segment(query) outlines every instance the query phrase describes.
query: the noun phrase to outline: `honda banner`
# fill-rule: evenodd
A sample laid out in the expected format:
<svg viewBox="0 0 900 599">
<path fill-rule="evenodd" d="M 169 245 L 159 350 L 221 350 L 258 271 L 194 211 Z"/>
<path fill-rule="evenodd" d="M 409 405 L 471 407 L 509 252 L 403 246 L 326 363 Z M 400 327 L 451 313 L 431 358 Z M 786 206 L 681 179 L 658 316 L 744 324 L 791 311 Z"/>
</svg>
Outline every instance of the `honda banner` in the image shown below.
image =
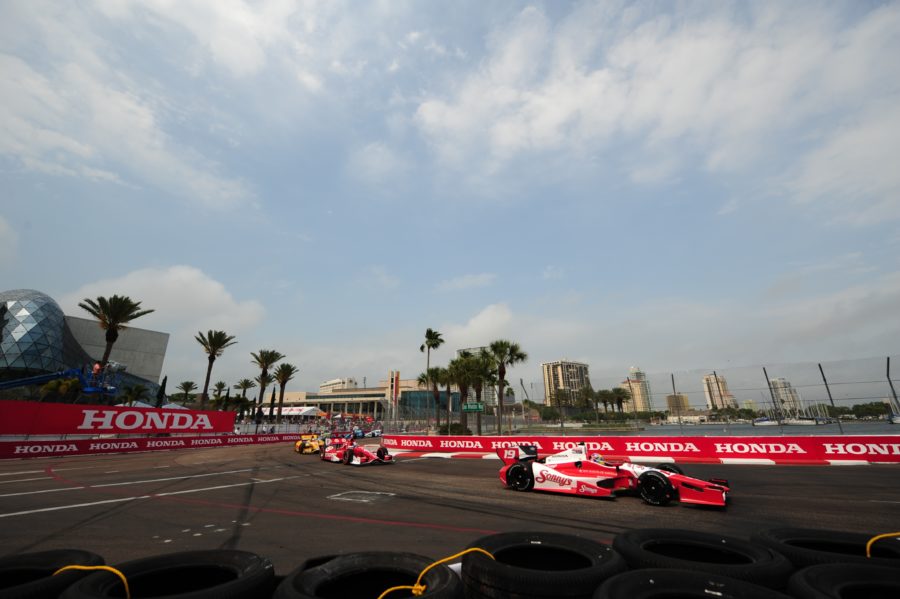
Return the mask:
<svg viewBox="0 0 900 599">
<path fill-rule="evenodd" d="M 235 412 L 172 409 L 140 408 L 134 407 L 49 403 L 22 401 L 1 401 L 0 406 L 0 435 L 82 435 L 184 433 L 215 433 L 234 432 Z"/>
<path fill-rule="evenodd" d="M 536 446 L 541 457 L 565 450 L 583 442 L 589 455 L 596 453 L 604 458 L 649 462 L 666 461 L 704 463 L 756 464 L 817 464 L 900 463 L 900 436 L 885 435 L 877 436 L 717 437 L 672 437 L 602 436 L 580 437 L 536 436 L 530 437 L 398 436 L 386 435 L 382 440 L 386 447 L 399 451 L 481 456 L 494 454 L 499 449 L 525 444 Z"/>
</svg>

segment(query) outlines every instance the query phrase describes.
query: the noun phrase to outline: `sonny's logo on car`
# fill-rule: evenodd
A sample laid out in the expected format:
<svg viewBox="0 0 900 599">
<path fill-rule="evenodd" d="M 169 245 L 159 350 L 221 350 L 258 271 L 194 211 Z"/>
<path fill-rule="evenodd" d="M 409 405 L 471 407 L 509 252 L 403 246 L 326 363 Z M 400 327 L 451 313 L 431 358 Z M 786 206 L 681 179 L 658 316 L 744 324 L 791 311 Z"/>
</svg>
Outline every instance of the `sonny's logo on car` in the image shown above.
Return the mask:
<svg viewBox="0 0 900 599">
<path fill-rule="evenodd" d="M 558 474 L 551 471 L 541 471 L 535 478 L 535 483 L 545 483 L 543 482 L 555 483 L 560 486 L 571 486 L 573 482 L 572 479 Z"/>
<path fill-rule="evenodd" d="M 597 494 L 598 492 L 597 488 L 586 484 L 582 483 L 577 490 L 578 493 L 589 494 Z"/>
</svg>

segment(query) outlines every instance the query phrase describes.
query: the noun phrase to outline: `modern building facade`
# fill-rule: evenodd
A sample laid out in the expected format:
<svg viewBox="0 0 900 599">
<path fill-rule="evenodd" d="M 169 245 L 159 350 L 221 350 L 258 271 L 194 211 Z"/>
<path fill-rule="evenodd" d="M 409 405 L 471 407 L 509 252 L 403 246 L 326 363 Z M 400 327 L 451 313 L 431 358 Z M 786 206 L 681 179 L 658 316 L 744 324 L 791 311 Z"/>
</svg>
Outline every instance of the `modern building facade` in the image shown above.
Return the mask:
<svg viewBox="0 0 900 599">
<path fill-rule="evenodd" d="M 791 383 L 787 379 L 778 377 L 770 380 L 772 395 L 774 398 L 776 410 L 780 411 L 784 415 L 795 415 L 802 412 L 802 408 L 800 396 L 798 390 L 792 387 Z"/>
<path fill-rule="evenodd" d="M 724 376 L 713 373 L 704 376 L 702 383 L 706 400 L 707 408 L 713 410 L 727 408 L 738 408 L 737 402 L 733 394 L 730 393 L 727 382 Z"/>
<path fill-rule="evenodd" d="M 618 386 L 630 392 L 633 410 L 639 412 L 649 412 L 653 410 L 650 385 L 645 372 L 638 367 L 631 367 L 629 370 L 629 377 Z"/>
<path fill-rule="evenodd" d="M 667 409 L 670 415 L 675 415 L 684 414 L 690 410 L 688 395 L 681 393 L 671 394 L 666 396 Z"/>
<path fill-rule="evenodd" d="M 557 407 L 557 402 L 562 406 L 573 406 L 580 390 L 590 387 L 589 368 L 587 364 L 564 360 L 541 363 L 543 378 L 545 404 Z"/>
<path fill-rule="evenodd" d="M 19 289 L 0 293 L 0 380 L 12 380 L 88 366 L 102 357 L 106 344 L 104 331 L 95 320 L 64 315 L 57 302 L 47 295 L 35 290 Z M 122 376 L 122 385 L 143 384 L 155 393 L 159 383 L 169 337 L 168 334 L 129 326 L 121 331 L 109 359 L 126 366 L 126 371 Z"/>
</svg>

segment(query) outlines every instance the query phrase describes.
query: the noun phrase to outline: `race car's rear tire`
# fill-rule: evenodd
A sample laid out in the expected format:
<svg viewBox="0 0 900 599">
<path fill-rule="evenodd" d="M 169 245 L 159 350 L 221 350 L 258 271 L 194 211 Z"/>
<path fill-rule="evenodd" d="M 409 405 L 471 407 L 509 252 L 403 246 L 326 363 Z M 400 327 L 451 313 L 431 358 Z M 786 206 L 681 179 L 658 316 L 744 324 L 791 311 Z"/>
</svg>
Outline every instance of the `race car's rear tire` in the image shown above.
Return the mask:
<svg viewBox="0 0 900 599">
<path fill-rule="evenodd" d="M 508 469 L 506 475 L 506 479 L 508 486 L 518 491 L 529 491 L 533 489 L 535 483 L 533 474 L 528 466 L 520 462 L 511 465 Z"/>
<path fill-rule="evenodd" d="M 861 563 L 891 567 L 900 567 L 900 544 L 895 539 L 888 537 L 875 542 L 871 547 L 871 557 L 866 557 L 866 545 L 873 535 L 863 533 L 785 527 L 759 531 L 750 537 L 752 541 L 767 546 L 787 557 L 797 569 L 818 564 L 841 562 L 846 563 Z"/>
<path fill-rule="evenodd" d="M 204 550 L 173 553 L 134 560 L 114 566 L 126 577 L 132 597 L 165 597 L 169 599 L 187 598 L 194 599 L 233 599 L 266 597 L 270 596 L 275 586 L 274 566 L 270 560 L 250 552 L 231 550 Z M 61 599 L 92 599 L 125 597 L 124 587 L 120 578 L 112 572 L 102 571 L 88 575 L 69 587 L 60 595 Z"/>
<path fill-rule="evenodd" d="M 900 598 L 900 576 L 895 568 L 864 564 L 830 563 L 803 568 L 791 577 L 788 584 L 788 590 L 793 597 L 800 599 Z"/>
<path fill-rule="evenodd" d="M 671 568 L 705 572 L 730 577 L 775 589 L 783 589 L 794 568 L 787 558 L 770 548 L 739 538 L 712 533 L 675 529 L 634 529 L 617 534 L 612 543 L 613 548 L 621 554 L 632 569 L 649 568 Z"/>
<path fill-rule="evenodd" d="M 638 479 L 638 489 L 641 497 L 647 504 L 658 506 L 664 506 L 669 504 L 675 497 L 675 490 L 665 475 L 652 471 L 646 471 Z"/>
<path fill-rule="evenodd" d="M 685 570 L 648 568 L 628 571 L 612 577 L 600 585 L 594 594 L 592 599 L 671 599 L 676 597 L 680 599 L 709 599 L 715 597 L 726 597 L 730 599 L 788 599 L 788 596 L 766 587 L 741 580 L 702 572 L 696 572 Z"/>
<path fill-rule="evenodd" d="M 272 599 L 300 599 L 370 597 L 377 597 L 391 587 L 414 585 L 422 572 L 434 563 L 433 559 L 409 553 L 377 552 L 360 552 L 333 557 L 316 566 L 296 570 L 285 576 L 272 595 Z M 440 564 L 428 570 L 422 580 L 425 590 L 420 596 L 429 599 L 459 599 L 463 597 L 462 584 L 458 576 L 446 565 Z M 397 596 L 410 596 L 405 591 Z"/>
<path fill-rule="evenodd" d="M 104 559 L 99 555 L 88 551 L 73 549 L 59 549 L 0 557 L 0 597 L 7 599 L 25 599 L 56 598 L 66 588 L 90 573 L 89 571 L 69 570 L 54 576 L 54 572 L 65 566 L 75 565 L 82 566 L 104 565 Z"/>
<path fill-rule="evenodd" d="M 488 599 L 589 598 L 597 587 L 608 578 L 627 569 L 625 562 L 609 545 L 573 535 L 545 532 L 514 532 L 495 534 L 478 539 L 469 544 L 468 548 L 480 548 L 493 555 L 493 559 L 479 552 L 467 553 L 462 557 L 461 574 L 467 599 L 483 598 Z"/>
<path fill-rule="evenodd" d="M 684 474 L 683 470 L 677 465 L 673 463 L 661 463 L 656 466 L 656 469 L 665 471 L 677 474 L 682 475 Z"/>
</svg>

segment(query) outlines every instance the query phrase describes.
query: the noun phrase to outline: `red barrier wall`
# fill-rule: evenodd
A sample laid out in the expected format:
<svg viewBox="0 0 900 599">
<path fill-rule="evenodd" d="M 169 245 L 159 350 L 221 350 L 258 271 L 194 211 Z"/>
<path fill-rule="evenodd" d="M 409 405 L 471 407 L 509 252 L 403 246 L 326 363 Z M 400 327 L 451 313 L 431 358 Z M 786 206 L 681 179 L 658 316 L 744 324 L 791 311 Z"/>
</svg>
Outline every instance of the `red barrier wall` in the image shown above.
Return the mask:
<svg viewBox="0 0 900 599">
<path fill-rule="evenodd" d="M 559 437 L 545 436 L 487 437 L 465 436 L 387 436 L 383 440 L 384 446 L 397 451 L 467 455 L 495 455 L 497 449 L 522 444 L 537 445 L 539 455 L 547 455 L 561 451 L 581 442 L 585 442 L 588 455 L 599 452 L 603 457 L 639 462 L 666 461 L 702 463 L 769 464 L 825 464 L 900 463 L 900 435 L 856 436 L 825 436 L 781 437 L 765 436 L 743 437 L 705 437 L 571 436 Z"/>
<path fill-rule="evenodd" d="M 229 435 L 198 437 L 161 437 L 92 439 L 29 441 L 0 441 L 0 459 L 43 457 L 148 451 L 208 447 L 221 447 L 254 444 L 288 442 L 293 442 L 301 438 L 299 433 L 287 434 Z"/>
<path fill-rule="evenodd" d="M 28 436 L 33 435 L 106 434 L 201 433 L 231 433 L 234 429 L 235 412 L 222 411 L 203 411 L 180 409 L 164 409 L 82 404 L 66 404 L 23 401 L 1 401 L 0 406 L 0 435 Z"/>
</svg>

